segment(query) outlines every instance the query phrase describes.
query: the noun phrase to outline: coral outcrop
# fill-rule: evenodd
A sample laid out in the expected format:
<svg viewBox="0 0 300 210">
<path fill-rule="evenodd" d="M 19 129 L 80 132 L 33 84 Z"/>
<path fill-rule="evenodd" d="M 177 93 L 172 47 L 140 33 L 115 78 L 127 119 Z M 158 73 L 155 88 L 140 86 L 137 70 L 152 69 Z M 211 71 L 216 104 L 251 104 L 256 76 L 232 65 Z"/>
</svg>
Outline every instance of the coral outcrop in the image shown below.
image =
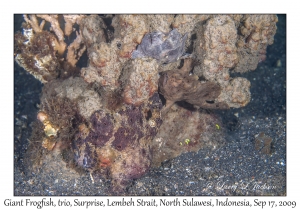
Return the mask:
<svg viewBox="0 0 300 210">
<path fill-rule="evenodd" d="M 231 77 L 232 72 L 246 72 L 255 69 L 259 62 L 266 60 L 266 47 L 273 43 L 277 19 L 276 15 L 167 15 L 24 15 L 23 33 L 15 34 L 14 56 L 17 63 L 44 84 L 39 113 L 37 113 L 38 120 L 35 124 L 28 151 L 28 168 L 36 168 L 43 163 L 51 165 L 50 159 L 59 163 L 66 162 L 69 168 L 90 173 L 91 177 L 96 174 L 111 180 L 116 193 L 124 190 L 131 180 L 139 178 L 152 168 L 159 166 L 162 162 L 189 151 L 196 151 L 205 147 L 215 148 L 223 144 L 221 124 L 218 116 L 205 110 L 237 108 L 245 107 L 251 99 L 250 82 L 241 76 Z M 87 66 L 79 62 L 85 51 L 88 59 Z"/>
<path fill-rule="evenodd" d="M 171 29 L 171 25 L 174 20 L 174 15 L 168 14 L 164 14 L 156 15 L 151 14 L 153 15 L 147 15 L 147 16 L 149 23 L 150 31 L 159 31 L 165 33 L 169 33 L 169 32 Z"/>
<path fill-rule="evenodd" d="M 235 66 L 234 71 L 239 72 L 245 72 L 251 70 L 255 70 L 258 63 L 264 61 L 266 58 L 266 50 L 267 46 L 273 44 L 274 40 L 274 35 L 276 31 L 276 23 L 278 19 L 276 15 L 245 15 L 241 20 L 241 24 L 238 29 L 239 35 L 237 42 L 239 58 L 239 63 Z"/>
<path fill-rule="evenodd" d="M 207 21 L 202 30 L 198 30 L 197 36 L 201 37 L 199 38 L 195 44 L 195 49 L 197 54 L 197 58 L 200 59 L 201 63 L 200 67 L 202 75 L 209 81 L 217 81 L 221 86 L 225 82 L 229 80 L 229 75 L 228 70 L 236 65 L 238 61 L 238 56 L 236 52 L 236 48 L 235 44 L 237 39 L 237 33 L 234 21 L 228 16 L 224 15 L 225 16 L 219 16 L 212 18 Z M 194 73 L 200 76 L 199 68 Z"/>
<path fill-rule="evenodd" d="M 195 14 L 193 15 L 177 15 L 174 19 L 173 24 L 172 22 L 172 27 L 177 29 L 180 33 L 188 33 L 188 45 L 190 45 L 192 40 L 192 36 L 197 29 L 197 26 L 201 25 L 205 21 L 211 17 L 213 16 L 211 15 L 207 15 Z"/>
<path fill-rule="evenodd" d="M 265 50 L 267 45 L 272 44 L 274 35 L 276 31 L 276 25 L 277 19 L 276 15 L 252 15 L 248 16 L 234 15 L 216 15 L 206 21 L 206 23 L 198 25 L 198 29 L 196 32 L 197 39 L 194 43 L 194 47 L 197 59 L 199 60 L 201 64 L 194 68 L 194 73 L 200 77 L 203 77 L 208 80 L 217 82 L 222 88 L 220 96 L 217 100 L 226 102 L 231 107 L 239 108 L 247 105 L 251 98 L 250 89 L 250 82 L 243 78 L 230 78 L 230 70 L 237 72 L 245 72 L 256 68 L 257 64 L 265 57 Z M 255 40 L 252 39 L 252 34 L 255 34 Z M 251 30 L 253 32 L 250 37 Z M 234 88 L 234 94 L 232 92 Z"/>
<path fill-rule="evenodd" d="M 82 22 L 81 29 L 83 33 L 83 38 L 88 48 L 89 66 L 81 70 L 82 77 L 89 83 L 96 83 L 105 88 L 113 91 L 119 88 L 120 84 L 118 83 L 118 79 L 121 73 L 122 68 L 131 56 L 131 54 L 136 47 L 141 41 L 144 35 L 148 30 L 145 16 L 121 15 L 115 17 L 112 22 L 115 31 L 114 35 L 114 39 L 110 42 L 106 39 L 103 38 L 105 26 L 102 19 L 97 16 L 89 16 Z M 100 26 L 93 27 L 98 24 Z M 96 32 L 96 38 L 94 35 Z"/>
<path fill-rule="evenodd" d="M 124 72 L 121 76 L 119 80 L 122 86 L 123 94 L 123 101 L 128 104 L 139 105 L 150 98 L 153 94 L 157 92 L 158 88 L 158 80 L 159 76 L 157 71 L 158 67 L 158 62 L 153 59 L 149 61 L 145 61 L 141 59 L 136 59 L 128 63 L 128 65 L 124 67 L 123 72 Z"/>
</svg>

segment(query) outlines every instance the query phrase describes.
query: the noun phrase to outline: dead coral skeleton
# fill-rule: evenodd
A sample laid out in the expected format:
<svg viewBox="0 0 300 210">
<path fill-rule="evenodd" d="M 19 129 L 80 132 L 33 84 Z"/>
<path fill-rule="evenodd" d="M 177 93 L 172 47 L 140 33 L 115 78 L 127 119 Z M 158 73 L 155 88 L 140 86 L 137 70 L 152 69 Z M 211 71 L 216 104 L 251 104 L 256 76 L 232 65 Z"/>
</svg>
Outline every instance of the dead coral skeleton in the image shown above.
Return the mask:
<svg viewBox="0 0 300 210">
<path fill-rule="evenodd" d="M 64 30 L 62 30 L 59 20 L 59 15 L 24 15 L 24 19 L 26 23 L 26 27 L 24 27 L 23 36 L 28 40 L 22 44 L 18 43 L 18 52 L 15 56 L 16 61 L 24 68 L 42 82 L 44 83 L 49 82 L 49 80 L 55 79 L 59 74 L 50 72 L 55 72 L 64 68 L 62 76 L 69 75 L 70 72 L 76 68 L 76 64 L 86 49 L 86 47 L 83 42 L 81 34 L 76 31 L 76 39 L 71 44 L 67 45 L 65 42 L 65 36 L 69 36 L 75 29 L 73 27 L 75 23 L 79 24 L 84 15 L 63 15 L 65 22 Z M 37 57 L 41 57 L 42 52 L 48 52 L 49 56 L 42 55 L 44 57 L 49 57 L 54 60 L 51 56 L 55 55 L 55 51 L 58 53 L 57 58 L 63 66 L 56 64 L 56 71 L 50 70 L 44 67 L 46 65 L 38 65 L 35 63 L 30 63 L 29 61 Z M 40 42 L 44 37 L 44 40 L 48 39 L 48 42 L 43 44 L 41 47 L 45 48 L 45 50 L 37 51 L 32 52 L 31 48 L 35 48 L 34 42 L 40 43 Z M 53 33 L 44 33 L 47 31 L 44 27 L 46 22 L 49 22 L 51 26 L 50 29 Z M 52 74 L 52 76 L 44 77 L 48 74 Z M 66 58 L 64 56 L 67 50 Z M 20 39 L 19 35 L 16 39 Z"/>
<path fill-rule="evenodd" d="M 29 19 L 26 14 L 25 16 L 24 14 L 24 19 L 26 22 L 26 23 L 30 24 L 35 33 L 37 33 L 42 32 L 46 21 L 50 22 L 51 26 L 51 28 L 54 32 L 58 39 L 56 43 L 55 42 L 55 47 L 59 54 L 62 55 L 64 52 L 66 48 L 66 44 L 64 41 L 64 34 L 60 27 L 58 20 L 58 15 L 29 15 Z M 38 24 L 38 20 L 37 17 L 39 17 L 43 19 L 41 23 L 42 24 Z"/>
<path fill-rule="evenodd" d="M 45 22 L 46 21 L 50 23 L 51 25 L 51 30 L 53 30 L 58 39 L 58 41 L 56 44 L 58 53 L 61 55 L 65 52 L 67 44 L 64 41 L 64 36 L 70 36 L 71 32 L 73 31 L 73 27 L 76 22 L 79 26 L 81 20 L 86 16 L 84 15 L 63 15 L 65 22 L 65 30 L 63 31 L 60 26 L 60 24 L 58 20 L 58 15 L 38 15 L 36 16 L 43 19 L 40 25 L 38 25 L 38 23 L 37 19 L 35 15 L 30 15 L 30 19 L 28 19 L 27 15 L 23 15 L 26 22 L 30 24 L 35 32 L 41 32 L 43 29 Z M 73 67 L 74 66 L 78 60 L 74 52 L 78 50 L 78 56 L 80 57 L 86 49 L 85 45 L 81 50 L 79 46 L 83 44 L 81 36 L 78 32 L 76 32 L 77 38 L 69 45 L 68 50 L 67 61 L 71 63 Z"/>
<path fill-rule="evenodd" d="M 72 32 L 74 30 L 73 26 L 76 22 L 79 25 L 81 21 L 85 16 L 86 15 L 63 15 L 65 22 L 65 28 L 64 32 L 66 36 L 69 36 Z"/>
</svg>

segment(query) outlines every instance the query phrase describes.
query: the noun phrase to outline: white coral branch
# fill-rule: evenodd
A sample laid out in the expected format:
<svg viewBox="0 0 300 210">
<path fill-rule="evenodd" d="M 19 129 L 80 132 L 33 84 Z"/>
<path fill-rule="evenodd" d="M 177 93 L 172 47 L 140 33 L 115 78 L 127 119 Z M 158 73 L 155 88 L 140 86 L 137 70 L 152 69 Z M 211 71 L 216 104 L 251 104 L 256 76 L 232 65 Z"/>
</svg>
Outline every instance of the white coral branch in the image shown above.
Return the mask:
<svg viewBox="0 0 300 210">
<path fill-rule="evenodd" d="M 79 59 L 82 55 L 86 49 L 85 45 L 82 46 L 83 42 L 82 41 L 82 36 L 78 33 L 76 31 L 77 36 L 75 40 L 68 46 L 68 51 L 66 60 L 71 64 L 74 68 Z"/>
</svg>

